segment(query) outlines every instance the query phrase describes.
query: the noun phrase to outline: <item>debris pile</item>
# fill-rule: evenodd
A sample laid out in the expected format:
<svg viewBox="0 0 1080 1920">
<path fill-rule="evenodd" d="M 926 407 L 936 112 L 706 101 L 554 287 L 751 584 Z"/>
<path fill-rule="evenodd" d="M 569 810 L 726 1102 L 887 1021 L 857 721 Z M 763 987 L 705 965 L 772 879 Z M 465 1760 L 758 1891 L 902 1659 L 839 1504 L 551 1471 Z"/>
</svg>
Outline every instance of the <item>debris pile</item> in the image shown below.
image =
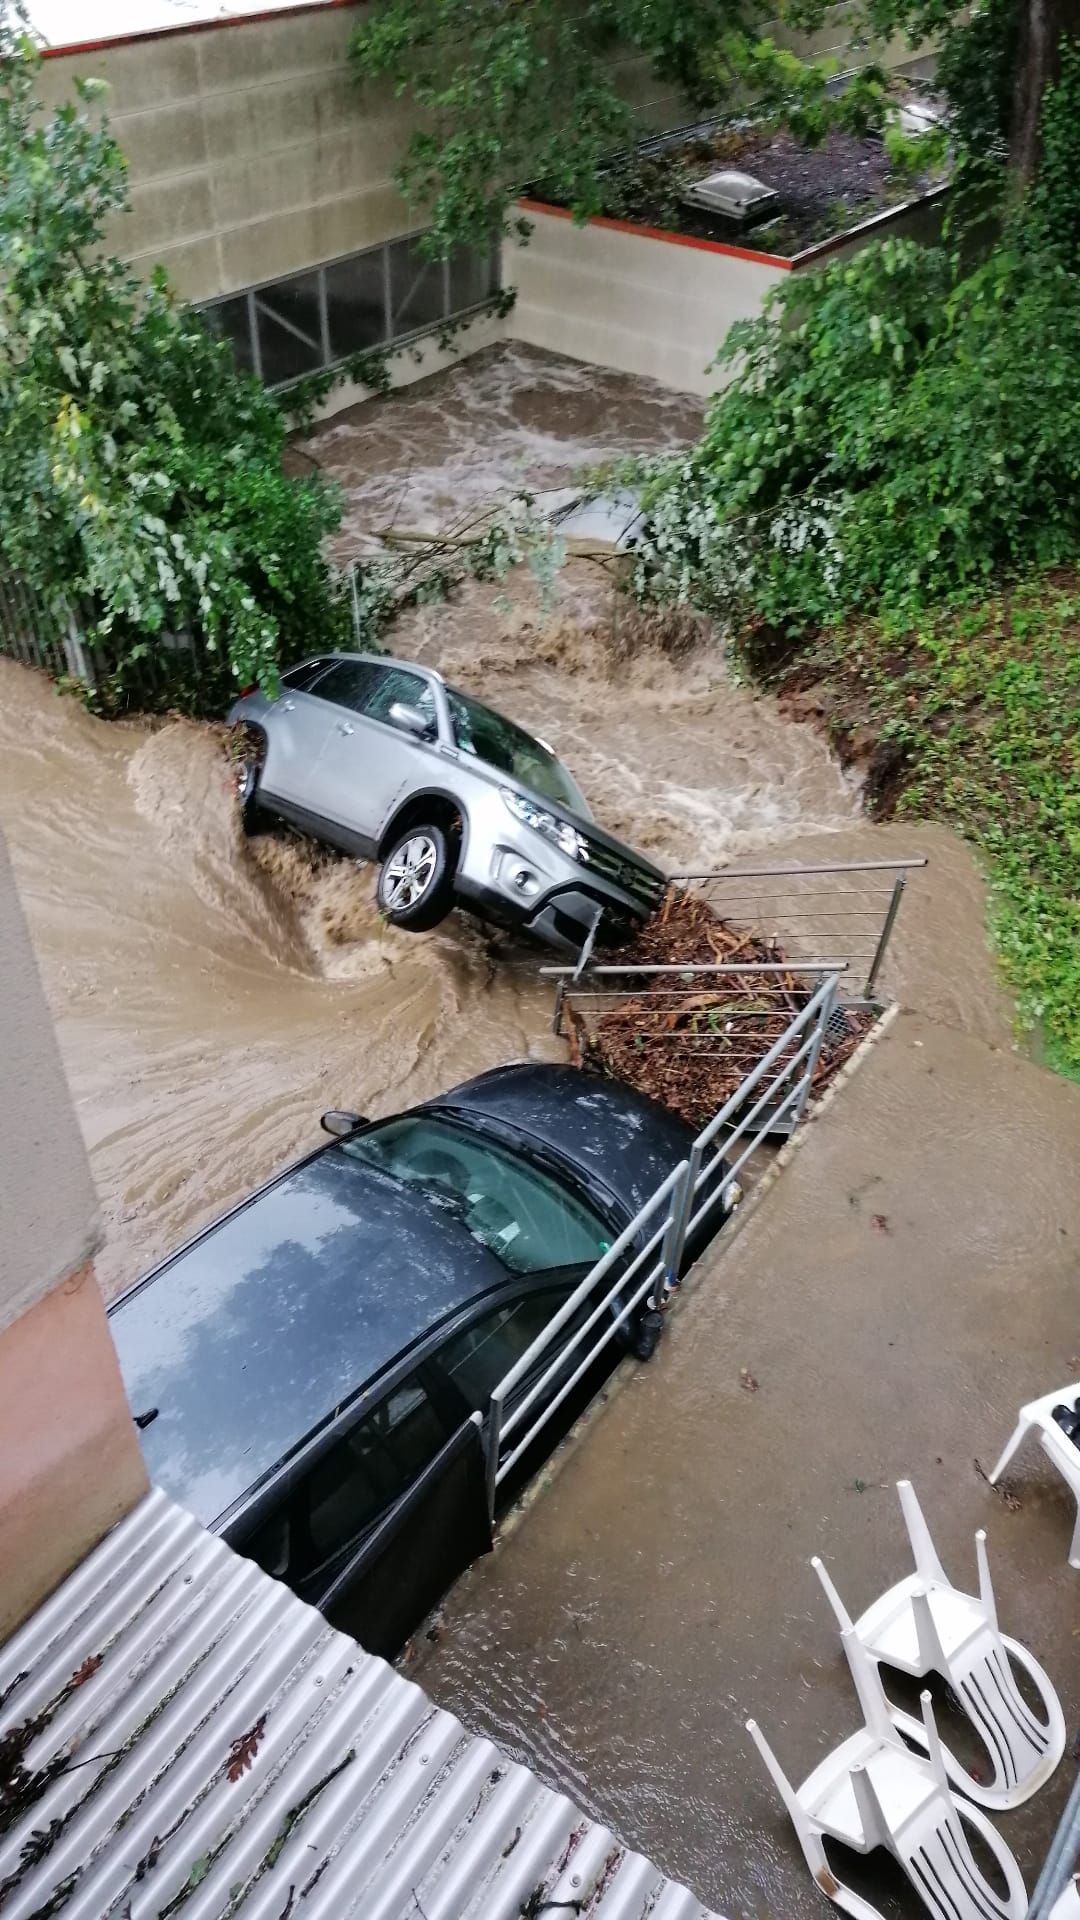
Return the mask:
<svg viewBox="0 0 1080 1920">
<path fill-rule="evenodd" d="M 698 1130 L 716 1114 L 811 998 L 819 982 L 802 977 L 775 941 L 720 920 L 700 894 L 671 888 L 659 910 L 629 945 L 602 957 L 604 964 L 676 968 L 675 972 L 585 980 L 564 992 L 562 1018 L 574 1065 L 618 1078 L 656 1099 Z M 814 1071 L 813 1094 L 818 1098 L 872 1024 L 875 1016 L 865 1008 L 835 1009 Z M 783 969 L 779 972 L 739 971 L 715 974 L 690 969 L 719 965 L 749 968 L 761 962 Z M 802 1035 L 783 1052 L 763 1083 L 762 1091 L 802 1044 Z"/>
</svg>

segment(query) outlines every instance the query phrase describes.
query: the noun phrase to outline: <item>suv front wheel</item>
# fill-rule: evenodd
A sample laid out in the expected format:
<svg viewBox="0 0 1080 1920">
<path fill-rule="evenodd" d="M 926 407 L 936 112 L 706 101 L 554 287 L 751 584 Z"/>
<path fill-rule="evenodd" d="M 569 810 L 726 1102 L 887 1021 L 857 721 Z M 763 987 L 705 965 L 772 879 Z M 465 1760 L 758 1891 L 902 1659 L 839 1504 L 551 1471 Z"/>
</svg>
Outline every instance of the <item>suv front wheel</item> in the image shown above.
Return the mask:
<svg viewBox="0 0 1080 1920">
<path fill-rule="evenodd" d="M 453 862 L 445 833 L 436 825 L 416 825 L 403 832 L 386 855 L 380 870 L 376 889 L 378 906 L 389 923 L 414 932 L 433 929 L 448 915 L 453 905 Z"/>
</svg>

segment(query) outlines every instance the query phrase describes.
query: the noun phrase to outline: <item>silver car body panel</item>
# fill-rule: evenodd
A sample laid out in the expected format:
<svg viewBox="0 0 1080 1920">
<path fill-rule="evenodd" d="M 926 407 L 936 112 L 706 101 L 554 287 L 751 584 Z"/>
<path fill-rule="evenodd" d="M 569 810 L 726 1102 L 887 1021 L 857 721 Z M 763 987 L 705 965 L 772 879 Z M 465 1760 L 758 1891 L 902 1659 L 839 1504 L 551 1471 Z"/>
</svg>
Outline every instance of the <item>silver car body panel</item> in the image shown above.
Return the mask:
<svg viewBox="0 0 1080 1920">
<path fill-rule="evenodd" d="M 382 656 L 337 653 L 312 657 L 329 664 L 309 691 L 287 684 L 276 701 L 257 691 L 236 701 L 229 720 L 256 725 L 267 740 L 258 791 L 259 805 L 351 854 L 379 859 L 388 851 L 402 810 L 425 797 L 455 806 L 463 823 L 454 887 L 459 899 L 491 917 L 528 928 L 557 945 L 575 945 L 585 938 L 599 908 L 618 925 L 642 920 L 662 896 L 664 880 L 658 869 L 594 823 L 584 800 L 574 809 L 555 802 L 457 744 L 445 683 L 432 669 Z M 431 736 L 419 737 L 394 723 L 320 695 L 320 685 L 337 686 L 373 668 L 392 691 L 397 684 L 416 696 L 408 702 L 431 716 Z M 577 831 L 586 856 L 579 860 L 512 812 L 502 796 L 506 789 L 557 817 Z"/>
</svg>

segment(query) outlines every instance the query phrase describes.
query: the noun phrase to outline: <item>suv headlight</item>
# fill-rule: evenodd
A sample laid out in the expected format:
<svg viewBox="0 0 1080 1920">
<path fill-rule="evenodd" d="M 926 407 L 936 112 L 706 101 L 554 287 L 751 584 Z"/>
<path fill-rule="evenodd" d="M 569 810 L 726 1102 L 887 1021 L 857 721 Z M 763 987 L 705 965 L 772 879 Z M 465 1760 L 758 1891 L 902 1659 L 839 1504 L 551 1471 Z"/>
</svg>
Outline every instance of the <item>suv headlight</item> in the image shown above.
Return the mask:
<svg viewBox="0 0 1080 1920">
<path fill-rule="evenodd" d="M 588 862 L 589 854 L 586 841 L 576 828 L 553 813 L 539 807 L 532 801 L 508 788 L 500 788 L 501 797 L 506 808 L 514 817 L 557 845 L 564 854 L 584 864 Z"/>
</svg>

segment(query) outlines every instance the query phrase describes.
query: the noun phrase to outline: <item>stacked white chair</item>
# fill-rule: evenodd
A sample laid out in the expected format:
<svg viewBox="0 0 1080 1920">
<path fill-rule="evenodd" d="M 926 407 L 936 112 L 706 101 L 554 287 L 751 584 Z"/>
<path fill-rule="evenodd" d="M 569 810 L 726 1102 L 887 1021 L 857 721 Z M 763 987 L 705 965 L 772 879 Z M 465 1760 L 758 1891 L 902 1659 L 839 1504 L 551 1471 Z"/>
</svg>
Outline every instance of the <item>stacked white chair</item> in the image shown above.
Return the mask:
<svg viewBox="0 0 1080 1920">
<path fill-rule="evenodd" d="M 1055 1691 L 1042 1669 L 1019 1643 L 1000 1635 L 983 1533 L 976 1535 L 979 1597 L 955 1589 L 944 1574 L 911 1484 L 897 1485 L 915 1560 L 915 1573 L 897 1583 L 854 1622 L 819 1559 L 812 1561 L 832 1605 L 863 1715 L 863 1726 L 824 1759 L 798 1788 L 791 1784 L 756 1721 L 746 1723 L 792 1820 L 811 1874 L 821 1891 L 854 1920 L 882 1920 L 877 1908 L 840 1878 L 826 1852 L 827 1839 L 863 1855 L 883 1847 L 896 1859 L 932 1920 L 1024 1920 L 1028 1904 L 1022 1876 L 1010 1851 L 975 1802 L 1002 1810 L 1021 1804 L 1049 1778 L 1065 1750 L 1065 1724 Z M 892 1704 L 885 1693 L 879 1668 L 887 1664 L 918 1678 L 935 1672 L 948 1683 L 987 1748 L 992 1778 L 981 1781 L 941 1746 L 929 1691 L 921 1694 L 921 1721 Z M 969 1832 L 979 1837 L 1000 1868 L 1006 1892 L 989 1883 L 969 1844 Z M 1033 1713 L 1016 1683 L 1009 1657 L 1027 1673 L 1044 1706 L 1044 1720 Z M 1079 1909 L 1065 1906 L 1061 1920 Z"/>
<path fill-rule="evenodd" d="M 945 1764 L 950 1780 L 966 1797 L 991 1810 L 1006 1811 L 1028 1800 L 1052 1775 L 1063 1755 L 1068 1734 L 1060 1704 L 1047 1674 L 1021 1644 L 1000 1634 L 983 1530 L 975 1535 L 980 1590 L 977 1598 L 954 1587 L 945 1576 L 911 1482 L 902 1481 L 898 1490 L 915 1562 L 915 1573 L 895 1584 L 853 1624 L 820 1560 L 812 1561 L 842 1629 L 851 1628 L 873 1662 L 887 1665 L 918 1679 L 936 1672 L 950 1687 L 981 1740 L 990 1768 L 989 1780 L 980 1779 L 944 1749 Z M 1021 1693 L 1010 1664 L 1010 1656 L 1028 1675 L 1042 1703 L 1045 1718 L 1039 1719 Z M 921 1722 L 889 1703 L 893 1724 L 909 1739 L 923 1745 Z"/>
</svg>

